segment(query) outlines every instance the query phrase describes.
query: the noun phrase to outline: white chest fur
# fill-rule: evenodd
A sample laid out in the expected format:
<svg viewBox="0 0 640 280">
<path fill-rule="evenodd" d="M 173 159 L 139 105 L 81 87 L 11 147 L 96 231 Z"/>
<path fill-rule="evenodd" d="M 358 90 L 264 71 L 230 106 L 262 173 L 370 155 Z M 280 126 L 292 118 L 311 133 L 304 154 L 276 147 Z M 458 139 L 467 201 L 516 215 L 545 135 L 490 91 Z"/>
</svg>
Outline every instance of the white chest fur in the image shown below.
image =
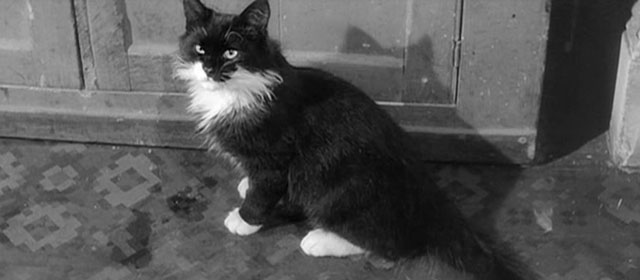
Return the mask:
<svg viewBox="0 0 640 280">
<path fill-rule="evenodd" d="M 226 82 L 217 82 L 208 77 L 201 62 L 193 63 L 179 63 L 175 69 L 175 76 L 180 79 L 186 81 L 191 100 L 188 110 L 198 117 L 198 129 L 207 130 L 220 121 L 232 118 L 243 118 L 254 112 L 263 110 L 266 103 L 274 98 L 271 88 L 282 82 L 282 78 L 276 73 L 272 71 L 260 72 L 251 72 L 239 67 Z"/>
</svg>

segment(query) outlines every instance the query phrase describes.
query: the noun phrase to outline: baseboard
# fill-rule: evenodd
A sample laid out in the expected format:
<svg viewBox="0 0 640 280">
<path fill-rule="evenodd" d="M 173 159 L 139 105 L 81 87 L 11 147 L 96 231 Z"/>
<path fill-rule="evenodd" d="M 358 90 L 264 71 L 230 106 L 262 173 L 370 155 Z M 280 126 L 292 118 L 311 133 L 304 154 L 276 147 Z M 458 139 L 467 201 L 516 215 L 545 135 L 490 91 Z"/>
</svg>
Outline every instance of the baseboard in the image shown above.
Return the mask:
<svg viewBox="0 0 640 280">
<path fill-rule="evenodd" d="M 185 111 L 188 96 L 178 93 L 127 92 L 90 91 L 57 89 L 47 89 L 11 86 L 0 86 L 0 137 L 53 140 L 78 142 L 197 149 L 201 149 L 202 138 L 194 134 L 194 125 L 189 115 Z M 427 160 L 438 161 L 504 163 L 531 164 L 535 151 L 536 130 L 502 129 L 478 129 L 406 125 L 405 128 L 417 138 Z M 392 111 L 398 108 L 387 108 Z"/>
</svg>

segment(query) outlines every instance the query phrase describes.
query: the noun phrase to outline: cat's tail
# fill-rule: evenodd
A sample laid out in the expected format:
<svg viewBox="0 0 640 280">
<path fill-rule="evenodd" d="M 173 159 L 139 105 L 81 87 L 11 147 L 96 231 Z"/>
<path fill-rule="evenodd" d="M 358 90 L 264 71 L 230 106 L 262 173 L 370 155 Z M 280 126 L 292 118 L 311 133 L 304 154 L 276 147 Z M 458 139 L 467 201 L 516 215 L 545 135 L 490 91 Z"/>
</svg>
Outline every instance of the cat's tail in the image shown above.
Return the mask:
<svg viewBox="0 0 640 280">
<path fill-rule="evenodd" d="M 499 243 L 488 237 L 467 230 L 448 242 L 444 246 L 434 248 L 427 256 L 405 261 L 399 266 L 400 270 L 396 271 L 397 279 L 437 279 L 494 280 L 536 280 L 540 277 L 528 267 L 514 251 L 507 246 Z"/>
<path fill-rule="evenodd" d="M 474 279 L 481 280 L 534 280 L 538 278 L 511 248 L 503 244 L 499 243 L 492 238 L 473 231 L 469 228 L 465 228 L 466 233 L 461 235 L 465 238 L 458 243 L 464 248 L 454 249 L 460 253 L 459 257 L 448 258 L 448 256 L 438 256 L 445 260 L 456 268 L 474 276 Z M 457 242 L 453 242 L 454 246 Z"/>
<path fill-rule="evenodd" d="M 539 278 L 521 259 L 519 255 L 514 252 L 508 247 L 486 239 L 479 241 L 487 247 L 485 257 L 487 260 L 488 266 L 486 271 L 481 270 L 475 273 L 476 279 L 481 280 L 535 280 Z"/>
</svg>

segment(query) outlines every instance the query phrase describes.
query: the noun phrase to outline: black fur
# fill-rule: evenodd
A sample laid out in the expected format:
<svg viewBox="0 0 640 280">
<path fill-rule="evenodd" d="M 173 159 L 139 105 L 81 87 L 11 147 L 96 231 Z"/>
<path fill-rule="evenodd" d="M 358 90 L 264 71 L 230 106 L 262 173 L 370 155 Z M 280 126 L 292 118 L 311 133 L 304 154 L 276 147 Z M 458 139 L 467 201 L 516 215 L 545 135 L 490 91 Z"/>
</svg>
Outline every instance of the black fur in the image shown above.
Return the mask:
<svg viewBox="0 0 640 280">
<path fill-rule="evenodd" d="M 257 0 L 239 16 L 221 14 L 203 7 L 198 0 L 184 0 L 188 31 L 181 37 L 181 60 L 186 61 L 199 60 L 214 73 L 221 72 L 225 77 L 239 67 L 255 72 L 271 70 L 281 76 L 283 82 L 273 86 L 273 100 L 261 100 L 265 109 L 259 113 L 246 111 L 243 118 L 230 117 L 218 120 L 203 132 L 214 140 L 220 149 L 234 157 L 249 177 L 251 186 L 240 209 L 240 215 L 248 224 L 259 225 L 268 223 L 276 208 L 284 204 L 290 209 L 299 209 L 313 227 L 323 228 L 339 235 L 356 245 L 391 260 L 412 259 L 427 255 L 435 256 L 457 269 L 465 271 L 480 279 L 526 279 L 518 273 L 520 263 L 496 249 L 493 243 L 473 231 L 457 209 L 428 176 L 420 154 L 409 135 L 383 110 L 363 92 L 349 83 L 328 73 L 316 69 L 294 67 L 286 62 L 277 43 L 268 38 L 266 26 L 269 18 L 269 6 L 267 0 Z M 238 59 L 226 62 L 219 57 L 228 49 L 239 50 Z M 194 44 L 200 44 L 209 55 L 203 57 L 194 52 Z"/>
</svg>

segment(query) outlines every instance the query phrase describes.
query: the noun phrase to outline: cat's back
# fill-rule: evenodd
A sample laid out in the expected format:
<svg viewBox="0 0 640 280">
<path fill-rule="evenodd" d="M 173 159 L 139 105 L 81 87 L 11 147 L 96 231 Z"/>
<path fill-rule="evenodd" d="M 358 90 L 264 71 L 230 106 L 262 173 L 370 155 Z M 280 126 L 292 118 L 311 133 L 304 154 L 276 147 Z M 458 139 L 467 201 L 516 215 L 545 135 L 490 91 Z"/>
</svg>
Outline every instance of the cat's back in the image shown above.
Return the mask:
<svg viewBox="0 0 640 280">
<path fill-rule="evenodd" d="M 411 137 L 400 127 L 392 117 L 364 92 L 349 82 L 330 73 L 314 68 L 296 68 L 298 101 L 294 106 L 300 109 L 298 125 L 295 130 L 299 132 L 304 144 L 312 147 L 327 146 L 356 151 L 366 150 L 373 154 L 381 155 L 386 154 L 395 158 L 411 157 L 415 153 L 409 150 L 413 146 Z M 349 154 L 346 150 L 336 151 L 336 153 Z"/>
<path fill-rule="evenodd" d="M 312 101 L 321 101 L 333 98 L 349 98 L 356 102 L 362 102 L 366 99 L 366 94 L 352 84 L 343 79 L 321 69 L 306 67 L 297 67 L 295 70 L 298 83 L 297 86 L 304 90 L 304 95 Z"/>
<path fill-rule="evenodd" d="M 301 106 L 311 110 L 316 109 L 337 116 L 347 114 L 356 120 L 360 117 L 374 118 L 376 119 L 380 118 L 381 124 L 388 122 L 393 123 L 386 112 L 379 107 L 367 94 L 349 82 L 326 71 L 314 68 L 301 68 L 295 68 L 297 80 L 296 86 L 298 97 Z"/>
</svg>

